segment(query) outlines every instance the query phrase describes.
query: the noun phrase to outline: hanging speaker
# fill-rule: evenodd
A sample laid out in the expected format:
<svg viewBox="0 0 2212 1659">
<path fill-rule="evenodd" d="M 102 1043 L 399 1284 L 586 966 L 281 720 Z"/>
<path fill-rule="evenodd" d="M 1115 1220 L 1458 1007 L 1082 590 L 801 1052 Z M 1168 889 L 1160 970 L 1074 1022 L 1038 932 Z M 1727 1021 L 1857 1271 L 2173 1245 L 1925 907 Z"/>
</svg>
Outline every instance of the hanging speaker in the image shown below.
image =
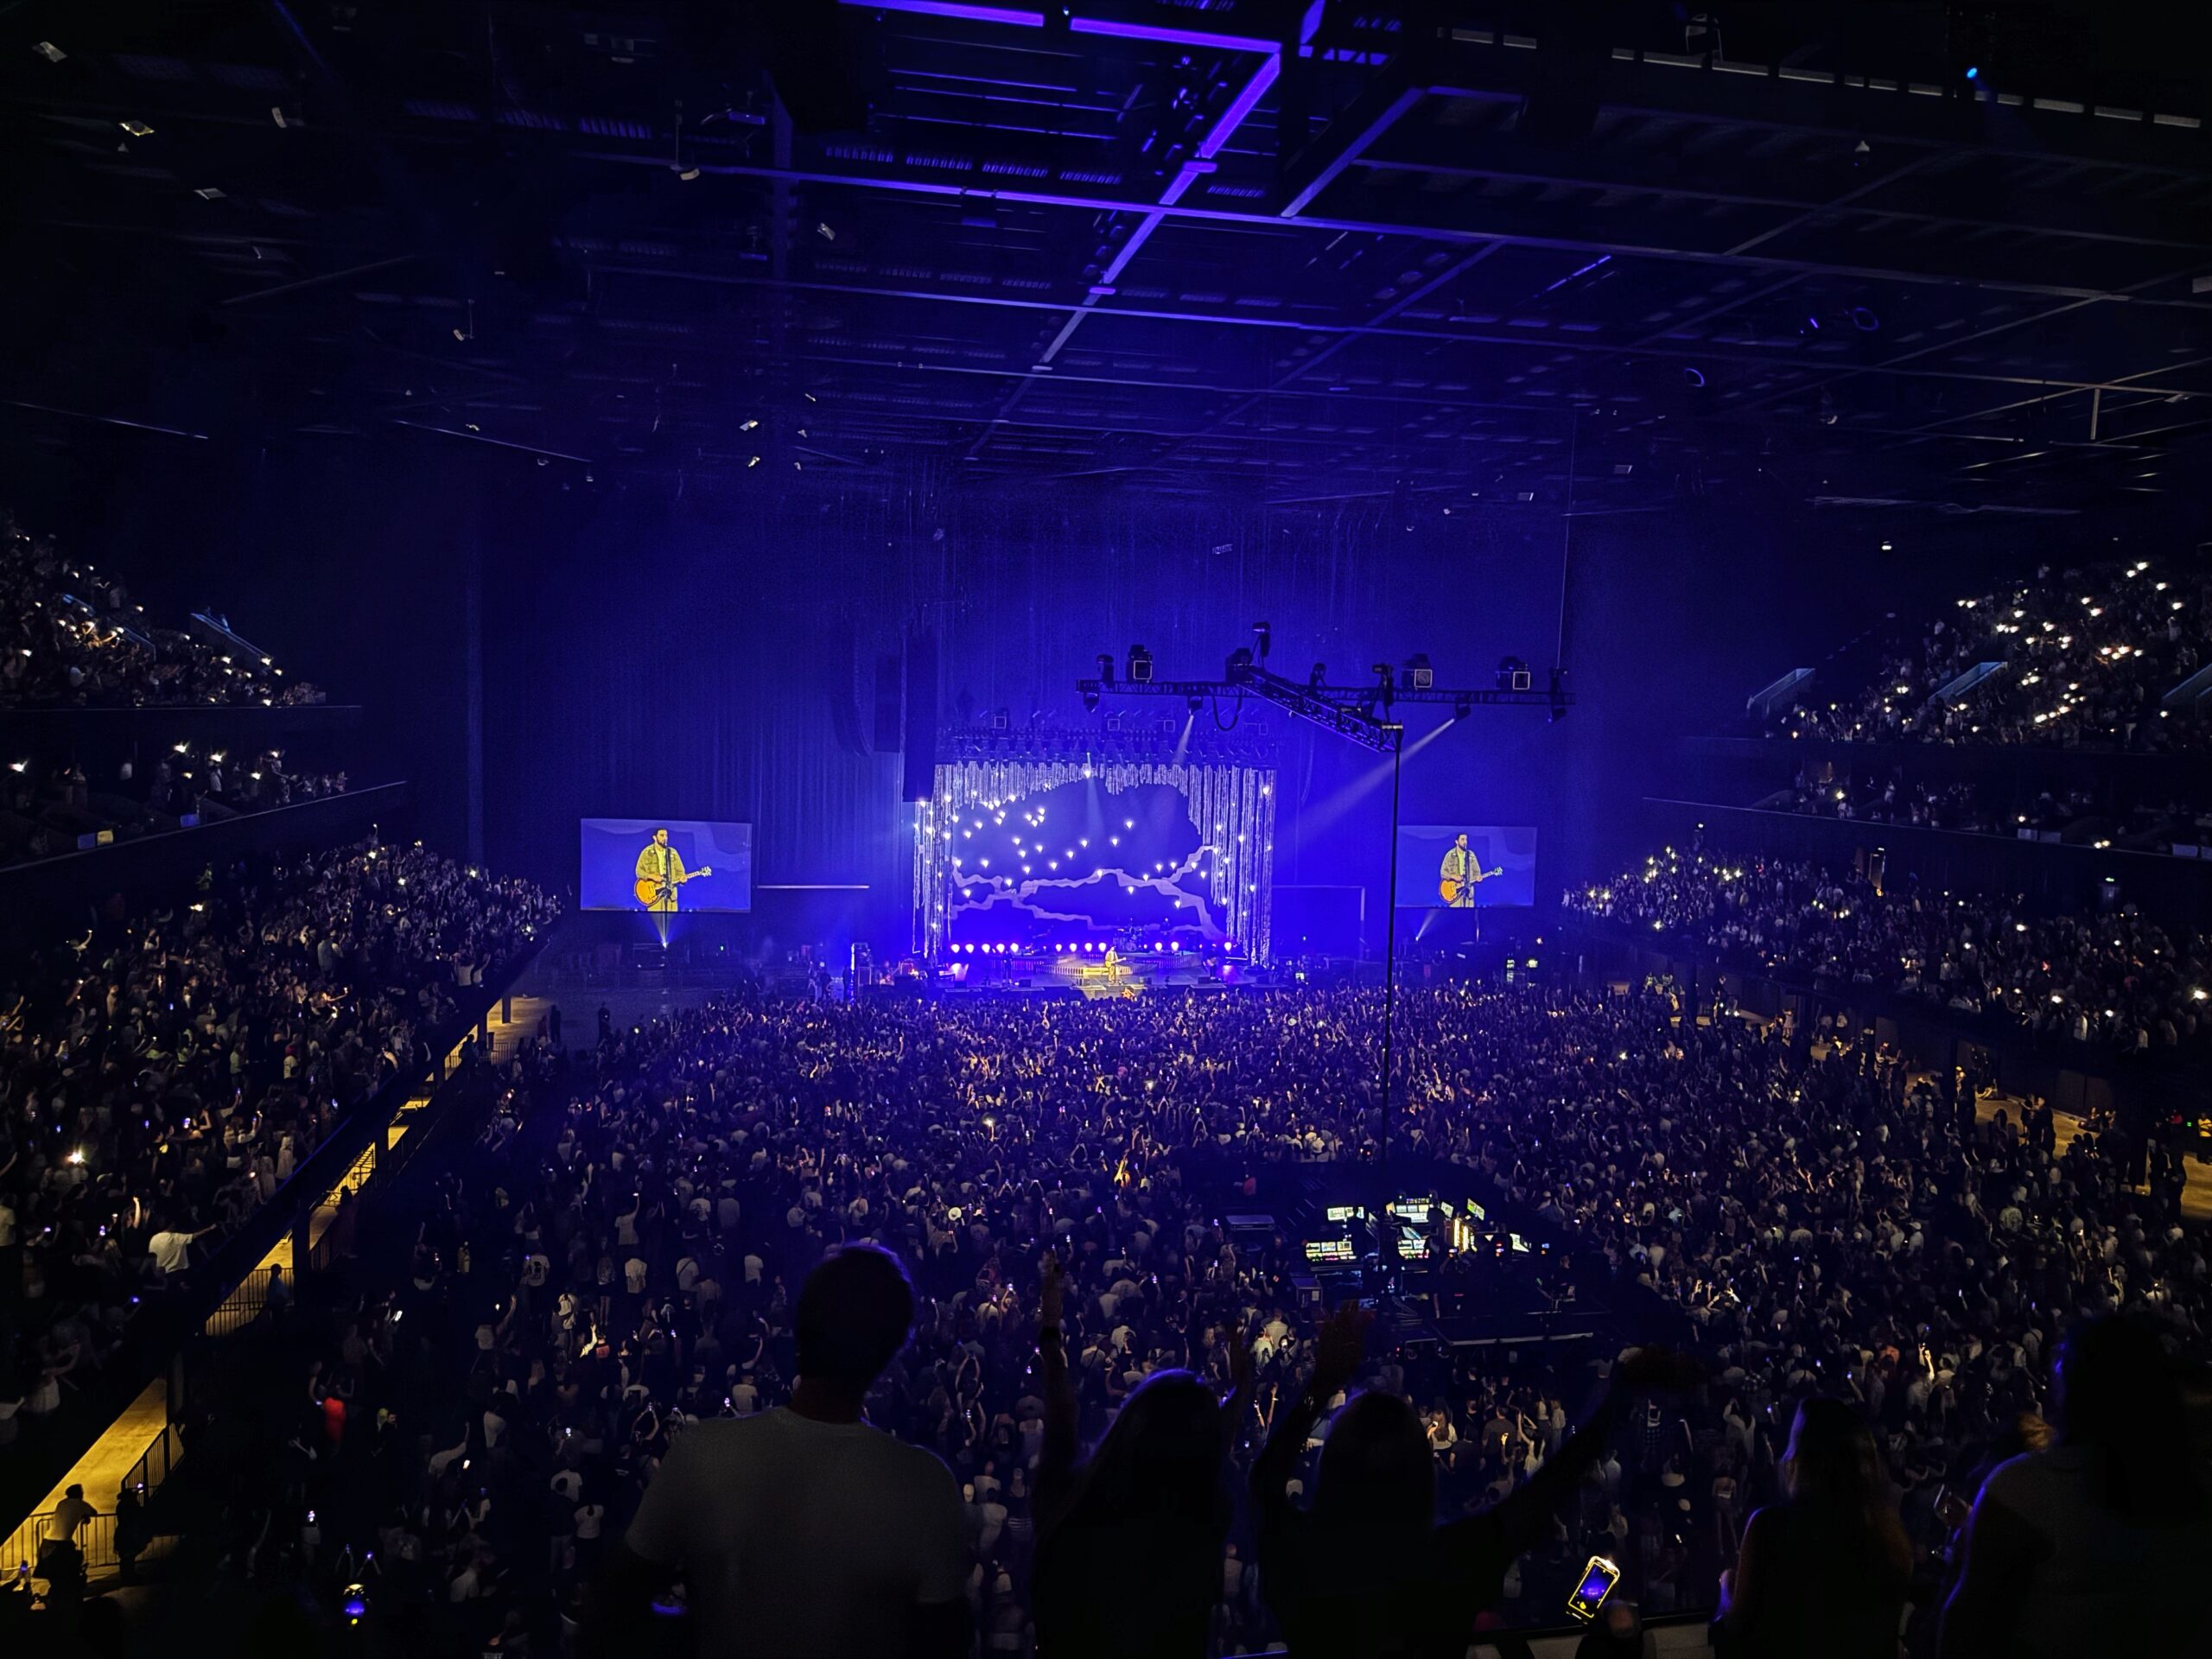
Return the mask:
<svg viewBox="0 0 2212 1659">
<path fill-rule="evenodd" d="M 908 636 L 906 652 L 905 721 L 902 799 L 912 802 L 929 800 L 933 795 L 938 688 L 937 644 L 933 633 L 918 629 Z"/>
</svg>

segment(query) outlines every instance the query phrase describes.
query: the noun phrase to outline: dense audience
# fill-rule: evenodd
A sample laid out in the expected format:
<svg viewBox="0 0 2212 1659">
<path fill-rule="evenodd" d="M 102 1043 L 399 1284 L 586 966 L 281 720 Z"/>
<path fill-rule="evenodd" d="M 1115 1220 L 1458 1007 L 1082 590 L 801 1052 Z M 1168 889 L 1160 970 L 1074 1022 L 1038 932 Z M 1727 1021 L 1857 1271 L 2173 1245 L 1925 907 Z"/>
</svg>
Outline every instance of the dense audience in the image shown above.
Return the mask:
<svg viewBox="0 0 2212 1659">
<path fill-rule="evenodd" d="M 2005 896 L 1927 893 L 1911 882 L 1887 887 L 1863 873 L 1801 861 L 1726 855 L 1698 847 L 1666 849 L 1605 883 L 1566 893 L 1562 903 L 1570 913 L 1667 934 L 1781 975 L 1860 984 L 1965 1012 L 2000 1014 L 2031 1031 L 2116 1046 L 2127 1053 L 2171 1050 L 2199 1042 L 2212 1015 L 2212 935 L 2159 927 L 2129 904 L 2097 915 L 2041 916 Z"/>
<path fill-rule="evenodd" d="M 2203 666 L 2212 651 L 2212 575 L 2173 573 L 2148 559 L 2079 569 L 2040 569 L 2031 582 L 1958 601 L 1954 613 L 1929 623 L 1916 645 L 1885 658 L 1865 690 L 1834 698 L 1822 687 L 1770 724 L 1769 735 L 1845 741 L 2069 745 L 2152 752 L 2201 752 L 2212 747 L 2212 734 L 2202 723 L 2160 708 L 2162 696 Z M 1937 694 L 1984 661 L 1999 664 L 1996 671 L 1950 701 Z"/>
<path fill-rule="evenodd" d="M 1728 1569 L 1747 1643 L 1785 1625 L 1785 1548 L 1877 1502 L 1866 1583 L 1930 1616 L 1962 1495 L 2033 1433 L 2062 1328 L 2080 1315 L 2129 1313 L 2173 1350 L 2201 1354 L 2208 1308 L 2201 1235 L 2180 1225 L 2181 1160 L 2147 1147 L 2148 1191 L 2125 1185 L 2116 1136 L 2058 1138 L 2049 1111 L 1979 1122 L 1972 1098 L 1853 1037 L 1694 1017 L 1659 995 L 1444 986 L 1402 995 L 1392 1179 L 1445 1166 L 1601 1264 L 1602 1299 L 1676 1330 L 1703 1364 L 1611 1360 L 1618 1342 L 1478 1356 L 1363 1338 L 1350 1309 L 1317 1326 L 1294 1241 L 1231 1239 L 1224 1216 L 1274 1165 L 1376 1155 L 1378 990 L 1288 991 L 1092 1004 L 980 1000 L 956 1007 L 727 1000 L 568 1050 L 556 1014 L 508 1067 L 480 1079 L 487 1128 L 447 1170 L 399 1267 L 367 1262 L 268 1334 L 267 1412 L 218 1414 L 217 1511 L 193 1539 L 208 1570 L 344 1589 L 429 1651 L 514 1651 L 573 1635 L 594 1575 L 635 1611 L 680 1576 L 709 1653 L 897 1650 L 982 1653 L 1247 1650 L 1287 1631 L 1295 1652 L 1340 1652 L 1331 1632 L 1387 1630 L 1375 1653 L 1458 1653 L 1475 1623 L 1555 1623 L 1590 1554 L 1615 1558 L 1627 1579 L 1600 1635 L 1633 1644 L 1635 1613 L 1712 1606 Z M 1787 1496 L 1764 1565 L 1754 1572 L 1745 1523 Z M 940 1459 L 950 1477 L 897 1455 L 864 1421 Z M 837 1251 L 867 1241 L 905 1263 L 903 1272 Z M 1444 1264 L 1480 1294 L 1486 1257 Z"/>
<path fill-rule="evenodd" d="M 289 862 L 206 872 L 187 900 L 130 916 L 104 915 L 86 935 L 33 955 L 0 999 L 0 1446 L 34 1433 L 119 1351 L 135 1309 L 193 1270 L 283 1185 L 350 1110 L 408 1062 L 426 1058 L 432 1034 L 451 1039 L 459 1000 L 554 919 L 555 904 L 527 882 L 492 880 L 427 851 L 366 843 Z"/>
<path fill-rule="evenodd" d="M 1904 767 L 1856 767 L 1832 762 L 1801 766 L 1790 786 L 1752 804 L 1760 808 L 1808 816 L 2019 838 L 2063 839 L 2075 844 L 2166 853 L 2183 847 L 2190 855 L 2212 842 L 2212 809 L 2177 800 L 2139 803 L 2120 810 L 2107 809 L 2088 790 L 2059 786 L 2021 792 L 1971 781 L 1931 782 L 1909 778 Z"/>
<path fill-rule="evenodd" d="M 250 658 L 222 645 L 150 624 L 122 582 L 67 559 L 48 538 L 31 537 L 10 516 L 0 520 L 0 707 L 94 707 L 219 704 L 286 706 L 321 702 L 325 695 L 310 683 L 290 680 L 267 658 Z"/>
<path fill-rule="evenodd" d="M 29 757 L 9 760 L 0 777 L 0 866 L 37 861 L 77 849 L 85 837 L 103 836 L 125 842 L 177 830 L 188 816 L 205 823 L 344 793 L 349 785 L 345 770 L 307 768 L 276 746 L 245 753 L 227 746 L 185 741 L 163 746 L 151 757 L 126 757 L 96 779 L 75 758 L 45 761 Z"/>
</svg>

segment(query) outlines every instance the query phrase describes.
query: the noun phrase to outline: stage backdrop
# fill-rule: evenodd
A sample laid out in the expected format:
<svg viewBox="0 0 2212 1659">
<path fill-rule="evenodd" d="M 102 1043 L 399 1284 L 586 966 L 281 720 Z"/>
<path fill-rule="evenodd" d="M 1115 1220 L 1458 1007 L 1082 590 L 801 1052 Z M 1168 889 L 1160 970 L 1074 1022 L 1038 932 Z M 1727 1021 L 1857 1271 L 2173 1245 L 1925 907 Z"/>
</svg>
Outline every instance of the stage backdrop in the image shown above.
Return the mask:
<svg viewBox="0 0 2212 1659">
<path fill-rule="evenodd" d="M 918 807 L 914 869 L 921 950 L 936 958 L 959 944 L 1065 945 L 1135 935 L 1235 948 L 1262 961 L 1268 956 L 1275 804 L 1272 768 L 1211 763 L 1066 760 L 967 760 L 938 766 L 933 798 Z"/>
<path fill-rule="evenodd" d="M 747 911 L 751 906 L 752 833 L 750 824 L 671 819 L 585 819 L 581 822 L 581 908 L 641 911 L 648 908 L 635 892 L 641 855 L 658 829 L 667 830 L 670 847 L 684 874 L 671 908 L 684 912 Z"/>
</svg>

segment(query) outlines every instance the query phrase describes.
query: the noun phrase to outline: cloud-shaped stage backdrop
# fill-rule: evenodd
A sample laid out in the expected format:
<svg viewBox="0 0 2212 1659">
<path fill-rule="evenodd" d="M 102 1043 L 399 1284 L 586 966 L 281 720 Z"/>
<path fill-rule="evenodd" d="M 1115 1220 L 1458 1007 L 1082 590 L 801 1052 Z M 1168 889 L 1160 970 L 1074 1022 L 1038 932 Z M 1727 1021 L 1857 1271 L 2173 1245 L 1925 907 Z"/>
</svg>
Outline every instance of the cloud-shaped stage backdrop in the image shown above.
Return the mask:
<svg viewBox="0 0 2212 1659">
<path fill-rule="evenodd" d="M 972 804 L 951 823 L 949 935 L 951 942 L 1052 945 L 1107 937 L 1159 937 L 1218 944 L 1229 937 L 1223 907 L 1215 899 L 1214 848 L 1193 820 L 1189 798 L 1172 785 L 1144 784 L 1109 793 L 1094 779 L 1077 779 L 989 808 Z"/>
</svg>

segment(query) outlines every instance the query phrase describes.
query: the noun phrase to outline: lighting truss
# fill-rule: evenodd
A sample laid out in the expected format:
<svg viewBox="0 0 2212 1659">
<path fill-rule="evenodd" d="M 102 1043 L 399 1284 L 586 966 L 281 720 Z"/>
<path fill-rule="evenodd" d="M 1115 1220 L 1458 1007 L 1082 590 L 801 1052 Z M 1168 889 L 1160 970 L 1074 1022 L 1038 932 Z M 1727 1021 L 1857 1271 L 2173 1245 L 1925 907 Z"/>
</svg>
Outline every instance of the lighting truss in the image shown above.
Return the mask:
<svg viewBox="0 0 2212 1659">
<path fill-rule="evenodd" d="M 1402 728 L 1351 707 L 1351 701 L 1338 702 L 1334 688 L 1313 689 L 1255 665 L 1243 671 L 1243 677 L 1217 681 L 1120 680 L 1110 683 L 1094 678 L 1077 682 L 1087 708 L 1106 695 L 1179 698 L 1185 701 L 1256 696 L 1378 753 L 1390 753 L 1397 748 Z"/>
<path fill-rule="evenodd" d="M 1100 696 L 1122 696 L 1232 700 L 1250 694 L 1292 714 L 1381 754 L 1392 752 L 1401 740 L 1403 727 L 1368 711 L 1376 705 L 1404 702 L 1473 708 L 1528 708 L 1549 709 L 1556 719 L 1575 699 L 1562 685 L 1548 690 L 1433 687 L 1418 691 L 1405 686 L 1308 684 L 1290 680 L 1256 664 L 1235 667 L 1231 677 L 1217 681 L 1084 679 L 1077 683 L 1086 707 L 1094 707 Z"/>
</svg>

